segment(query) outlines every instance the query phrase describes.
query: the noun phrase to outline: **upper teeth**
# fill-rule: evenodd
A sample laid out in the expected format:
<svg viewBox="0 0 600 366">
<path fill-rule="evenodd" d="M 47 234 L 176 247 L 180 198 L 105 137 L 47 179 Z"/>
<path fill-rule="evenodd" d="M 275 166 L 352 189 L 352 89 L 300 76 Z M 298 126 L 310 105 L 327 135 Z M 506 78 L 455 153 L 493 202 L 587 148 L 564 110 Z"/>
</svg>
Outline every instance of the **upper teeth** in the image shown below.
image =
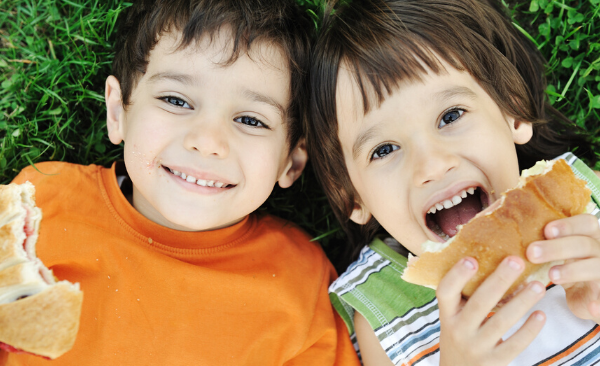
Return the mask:
<svg viewBox="0 0 600 366">
<path fill-rule="evenodd" d="M 461 203 L 463 198 L 467 198 L 467 193 L 472 195 L 475 191 L 474 186 L 465 190 L 463 190 L 456 195 L 449 199 L 444 200 L 444 201 L 437 203 L 430 208 L 428 212 L 432 214 L 440 210 L 450 208 Z"/>
<path fill-rule="evenodd" d="M 208 180 L 198 179 L 190 175 L 186 175 L 185 173 L 174 170 L 170 171 L 175 175 L 180 177 L 188 182 L 197 184 L 198 185 L 207 187 L 211 187 L 222 188 L 228 186 L 228 184 L 220 182 L 213 180 Z"/>
</svg>

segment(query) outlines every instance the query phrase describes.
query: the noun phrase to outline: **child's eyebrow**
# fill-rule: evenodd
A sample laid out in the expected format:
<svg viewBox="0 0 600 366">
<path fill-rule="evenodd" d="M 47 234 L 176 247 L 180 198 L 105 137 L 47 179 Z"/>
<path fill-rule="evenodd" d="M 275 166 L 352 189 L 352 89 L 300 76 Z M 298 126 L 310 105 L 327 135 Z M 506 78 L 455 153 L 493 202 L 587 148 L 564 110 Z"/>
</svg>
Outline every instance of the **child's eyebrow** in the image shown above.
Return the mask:
<svg viewBox="0 0 600 366">
<path fill-rule="evenodd" d="M 286 112 L 285 108 L 278 102 L 274 99 L 270 97 L 249 89 L 245 89 L 242 91 L 242 95 L 252 101 L 264 103 L 276 109 L 280 115 L 283 120 L 285 118 Z"/>
<path fill-rule="evenodd" d="M 174 81 L 190 86 L 198 84 L 196 78 L 191 75 L 177 73 L 165 72 L 161 72 L 153 75 L 148 79 L 148 83 L 154 83 L 159 82 L 165 80 L 170 80 Z"/>
<path fill-rule="evenodd" d="M 198 80 L 194 76 L 185 74 L 166 72 L 160 72 L 149 77 L 148 83 L 155 83 L 164 80 L 168 80 L 175 81 L 182 84 L 190 86 L 198 85 L 199 84 Z M 286 109 L 278 102 L 274 99 L 258 92 L 248 89 L 244 89 L 240 92 L 243 96 L 251 101 L 263 103 L 275 108 L 283 120 L 286 114 Z"/>
<path fill-rule="evenodd" d="M 469 88 L 464 86 L 456 86 L 433 94 L 432 99 L 437 102 L 445 102 L 452 99 L 456 97 L 465 97 L 471 99 L 476 99 L 477 97 L 476 93 Z"/>
</svg>

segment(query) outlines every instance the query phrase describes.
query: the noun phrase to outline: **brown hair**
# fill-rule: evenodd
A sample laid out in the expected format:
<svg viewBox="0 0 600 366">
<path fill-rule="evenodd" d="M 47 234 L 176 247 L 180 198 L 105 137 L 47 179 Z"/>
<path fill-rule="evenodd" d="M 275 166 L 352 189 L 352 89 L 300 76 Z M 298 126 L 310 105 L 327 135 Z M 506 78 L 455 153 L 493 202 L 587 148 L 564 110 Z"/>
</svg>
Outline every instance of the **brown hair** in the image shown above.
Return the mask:
<svg viewBox="0 0 600 366">
<path fill-rule="evenodd" d="M 140 77 L 146 70 L 149 55 L 163 34 L 176 30 L 181 32 L 182 36 L 179 48 L 185 48 L 193 42 L 198 42 L 205 33 L 211 37 L 218 33 L 222 26 L 229 26 L 232 31 L 233 50 L 224 67 L 234 63 L 242 52 L 248 52 L 253 42 L 265 42 L 279 47 L 287 59 L 291 77 L 291 95 L 290 104 L 286 113 L 290 151 L 304 134 L 302 113 L 307 107 L 307 99 L 306 82 L 312 36 L 314 32 L 314 26 L 306 13 L 296 4 L 295 0 L 138 0 L 120 16 L 117 36 L 114 48 L 116 52 L 111 73 L 120 81 L 123 106 L 129 106 L 131 93 Z"/>
<path fill-rule="evenodd" d="M 575 147 L 579 147 L 578 154 L 592 157 L 589 143 L 584 136 L 572 132 L 578 128 L 549 104 L 545 94 L 544 60 L 537 48 L 512 25 L 499 3 L 483 0 L 358 0 L 332 4 L 326 13 L 314 51 L 311 69 L 311 112 L 308 127 L 308 146 L 314 168 L 328 198 L 333 210 L 350 240 L 349 259 L 355 257 L 359 249 L 371 239 L 380 226 L 373 217 L 367 225 L 357 225 L 349 220 L 357 197 L 346 168 L 342 149 L 338 137 L 338 123 L 336 117 L 336 87 L 339 68 L 342 64 L 352 71 L 363 98 L 364 114 L 377 105 L 404 80 L 419 80 L 426 70 L 423 64 L 435 73 L 443 72 L 438 56 L 457 69 L 469 72 L 504 112 L 519 120 L 531 122 L 534 127 L 533 137 L 527 145 L 516 145 L 520 168 L 527 168 L 539 159 L 551 159 Z"/>
</svg>

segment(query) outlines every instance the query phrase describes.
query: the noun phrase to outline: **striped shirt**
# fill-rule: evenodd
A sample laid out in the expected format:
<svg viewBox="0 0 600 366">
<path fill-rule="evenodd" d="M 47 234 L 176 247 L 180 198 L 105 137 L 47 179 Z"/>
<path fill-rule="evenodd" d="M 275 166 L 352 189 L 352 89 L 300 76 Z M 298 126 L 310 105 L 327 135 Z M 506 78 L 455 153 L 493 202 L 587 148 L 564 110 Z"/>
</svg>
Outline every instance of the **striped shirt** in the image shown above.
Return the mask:
<svg viewBox="0 0 600 366">
<path fill-rule="evenodd" d="M 360 354 L 354 330 L 354 312 L 358 311 L 369 322 L 387 355 L 395 365 L 439 365 L 439 343 L 440 327 L 438 306 L 434 290 L 405 282 L 400 277 L 406 266 L 407 258 L 389 247 L 394 243 L 393 239 L 376 239 L 361 251 L 359 257 L 330 287 L 330 299 L 348 327 L 356 350 Z M 576 318 L 567 307 L 565 292 L 561 286 L 550 286 L 545 296 L 516 324 L 503 336 L 505 340 L 520 328 L 532 312 L 542 309 L 547 317 L 546 323 L 538 337 L 509 365 L 514 366 L 528 365 L 562 365 L 567 366 L 600 364 L 600 328 L 595 322 Z M 593 171 L 572 153 L 566 153 L 557 158 L 565 159 L 577 176 L 587 181 L 592 193 L 592 201 L 595 205 L 591 213 L 600 219 L 598 204 L 600 200 L 600 180 Z"/>
</svg>

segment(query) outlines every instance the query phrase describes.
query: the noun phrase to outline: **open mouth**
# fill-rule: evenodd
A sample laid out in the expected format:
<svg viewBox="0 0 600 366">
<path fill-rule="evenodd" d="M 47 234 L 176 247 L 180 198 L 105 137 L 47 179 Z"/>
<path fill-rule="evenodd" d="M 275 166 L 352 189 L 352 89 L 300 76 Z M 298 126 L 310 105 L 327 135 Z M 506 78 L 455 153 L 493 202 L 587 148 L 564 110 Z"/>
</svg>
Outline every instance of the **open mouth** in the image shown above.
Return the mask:
<svg viewBox="0 0 600 366">
<path fill-rule="evenodd" d="M 426 215 L 426 224 L 429 229 L 445 241 L 455 236 L 461 226 L 465 224 L 489 205 L 489 200 L 487 195 L 480 187 L 472 187 L 462 191 L 455 196 L 442 202 L 437 203 L 429 209 Z"/>
<path fill-rule="evenodd" d="M 177 171 L 165 166 L 162 166 L 163 169 L 168 172 L 190 183 L 195 184 L 199 186 L 215 188 L 232 188 L 236 186 L 235 184 L 229 184 L 214 180 L 210 180 L 198 179 L 190 175 L 185 174 L 187 173 Z"/>
</svg>

